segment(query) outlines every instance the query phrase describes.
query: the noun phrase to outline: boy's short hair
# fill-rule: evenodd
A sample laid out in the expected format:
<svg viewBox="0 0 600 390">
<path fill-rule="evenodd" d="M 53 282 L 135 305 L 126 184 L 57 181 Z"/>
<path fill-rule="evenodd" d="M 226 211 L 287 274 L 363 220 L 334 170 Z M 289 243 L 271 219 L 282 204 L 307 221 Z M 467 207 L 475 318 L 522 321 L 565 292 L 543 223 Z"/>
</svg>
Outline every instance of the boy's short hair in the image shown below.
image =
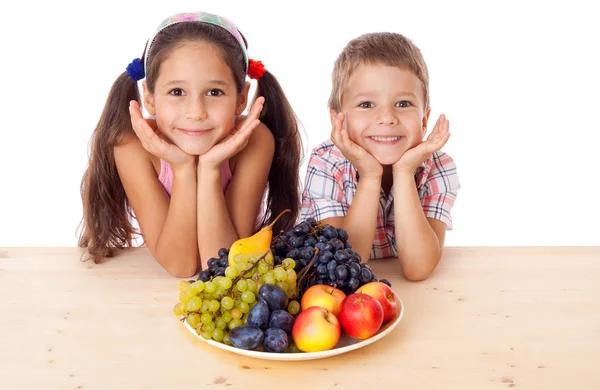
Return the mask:
<svg viewBox="0 0 600 390">
<path fill-rule="evenodd" d="M 411 71 L 418 77 L 422 84 L 424 93 L 425 110 L 429 109 L 429 77 L 427 67 L 421 52 L 409 39 L 398 33 L 384 32 L 364 34 L 350 41 L 336 59 L 332 75 L 332 89 L 328 104 L 330 108 L 337 112 L 341 111 L 341 101 L 344 88 L 356 67 L 361 64 L 380 64 L 394 66 Z"/>
</svg>

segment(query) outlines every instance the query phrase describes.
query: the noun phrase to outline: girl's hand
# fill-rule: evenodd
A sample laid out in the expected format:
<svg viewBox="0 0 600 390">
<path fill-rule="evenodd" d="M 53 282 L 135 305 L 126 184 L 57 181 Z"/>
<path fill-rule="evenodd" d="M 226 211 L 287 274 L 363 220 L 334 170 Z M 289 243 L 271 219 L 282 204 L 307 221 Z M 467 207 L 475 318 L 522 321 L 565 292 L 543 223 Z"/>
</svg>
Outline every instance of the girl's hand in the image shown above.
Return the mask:
<svg viewBox="0 0 600 390">
<path fill-rule="evenodd" d="M 252 132 L 261 122 L 258 118 L 263 107 L 264 97 L 259 97 L 255 102 L 241 128 L 239 129 L 234 128 L 228 136 L 205 153 L 199 157 L 198 169 L 213 169 L 218 170 L 223 162 L 235 155 L 246 147 L 250 136 Z"/>
<path fill-rule="evenodd" d="M 398 161 L 393 164 L 393 172 L 404 172 L 412 175 L 420 164 L 431 156 L 432 153 L 441 149 L 446 143 L 450 137 L 449 128 L 449 122 L 443 113 L 439 118 L 432 132 L 425 141 L 414 147 L 406 151 Z"/>
<path fill-rule="evenodd" d="M 143 147 L 151 154 L 164 160 L 174 168 L 178 166 L 182 166 L 194 164 L 196 157 L 186 153 L 177 146 L 168 141 L 162 134 L 156 125 L 155 121 L 151 119 L 143 119 L 141 112 L 140 107 L 137 101 L 133 100 L 130 103 L 129 110 L 133 129 L 138 138 L 141 142 Z"/>
<path fill-rule="evenodd" d="M 381 177 L 383 174 L 383 168 L 379 161 L 364 149 L 349 139 L 348 132 L 347 130 L 342 128 L 345 117 L 343 113 L 339 113 L 335 120 L 331 135 L 331 140 L 358 171 L 361 177 Z"/>
</svg>

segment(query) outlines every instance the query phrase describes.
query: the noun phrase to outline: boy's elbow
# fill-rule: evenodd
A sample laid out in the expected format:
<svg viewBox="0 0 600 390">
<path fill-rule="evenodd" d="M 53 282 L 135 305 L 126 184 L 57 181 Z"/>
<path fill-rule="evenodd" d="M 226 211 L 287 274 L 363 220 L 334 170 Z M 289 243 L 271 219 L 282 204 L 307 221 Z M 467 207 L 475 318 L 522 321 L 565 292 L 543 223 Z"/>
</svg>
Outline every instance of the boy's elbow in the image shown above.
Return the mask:
<svg viewBox="0 0 600 390">
<path fill-rule="evenodd" d="M 426 280 L 432 273 L 432 271 L 426 272 L 410 271 L 404 270 L 404 275 L 407 280 L 417 282 Z"/>
<path fill-rule="evenodd" d="M 436 268 L 439 263 L 439 258 L 437 255 L 435 258 L 420 265 L 421 266 L 408 265 L 404 265 L 401 267 L 404 275 L 407 280 L 416 282 L 423 281 L 427 279 L 432 275 Z"/>
</svg>

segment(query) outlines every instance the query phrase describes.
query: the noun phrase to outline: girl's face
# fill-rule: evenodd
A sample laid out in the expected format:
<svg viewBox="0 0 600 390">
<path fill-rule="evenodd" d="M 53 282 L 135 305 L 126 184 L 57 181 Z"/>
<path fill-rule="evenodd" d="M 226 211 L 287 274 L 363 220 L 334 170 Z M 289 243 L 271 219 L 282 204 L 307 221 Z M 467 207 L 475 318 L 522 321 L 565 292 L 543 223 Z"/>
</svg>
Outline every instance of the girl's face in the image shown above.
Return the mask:
<svg viewBox="0 0 600 390">
<path fill-rule="evenodd" d="M 235 126 L 237 116 L 243 112 L 246 106 L 249 87 L 249 83 L 246 84 L 242 93 L 238 93 L 232 71 L 223 60 L 221 50 L 208 42 L 189 42 L 180 45 L 172 51 L 160 66 L 159 75 L 156 81 L 154 94 L 150 94 L 144 81 L 144 99 L 146 108 L 150 114 L 155 116 L 157 125 L 163 135 L 189 155 L 202 155 L 226 137 Z"/>
<path fill-rule="evenodd" d="M 378 64 L 360 64 L 348 81 L 343 93 L 342 110 L 345 114 L 349 138 L 372 155 L 383 165 L 391 165 L 398 161 L 405 152 L 422 142 L 422 138 L 426 131 L 429 110 L 424 111 L 424 93 L 420 80 L 411 72 L 397 67 Z M 337 113 L 332 110 L 331 114 L 333 122 Z"/>
</svg>

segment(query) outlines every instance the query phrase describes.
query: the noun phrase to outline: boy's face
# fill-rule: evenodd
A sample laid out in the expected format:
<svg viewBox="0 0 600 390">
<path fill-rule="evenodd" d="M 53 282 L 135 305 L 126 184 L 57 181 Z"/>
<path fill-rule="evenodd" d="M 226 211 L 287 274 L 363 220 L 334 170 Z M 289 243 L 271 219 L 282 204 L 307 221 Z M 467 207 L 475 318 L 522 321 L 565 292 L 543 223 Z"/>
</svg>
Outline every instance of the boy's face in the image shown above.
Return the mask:
<svg viewBox="0 0 600 390">
<path fill-rule="evenodd" d="M 383 165 L 391 165 L 398 161 L 405 152 L 421 143 L 426 130 L 429 111 L 424 112 L 424 94 L 421 82 L 412 72 L 397 67 L 378 64 L 361 64 L 356 69 L 348 81 L 343 92 L 341 109 L 345 116 L 345 127 L 348 131 L 349 138 L 372 155 Z M 331 114 L 333 123 L 336 113 L 332 110 Z"/>
</svg>

